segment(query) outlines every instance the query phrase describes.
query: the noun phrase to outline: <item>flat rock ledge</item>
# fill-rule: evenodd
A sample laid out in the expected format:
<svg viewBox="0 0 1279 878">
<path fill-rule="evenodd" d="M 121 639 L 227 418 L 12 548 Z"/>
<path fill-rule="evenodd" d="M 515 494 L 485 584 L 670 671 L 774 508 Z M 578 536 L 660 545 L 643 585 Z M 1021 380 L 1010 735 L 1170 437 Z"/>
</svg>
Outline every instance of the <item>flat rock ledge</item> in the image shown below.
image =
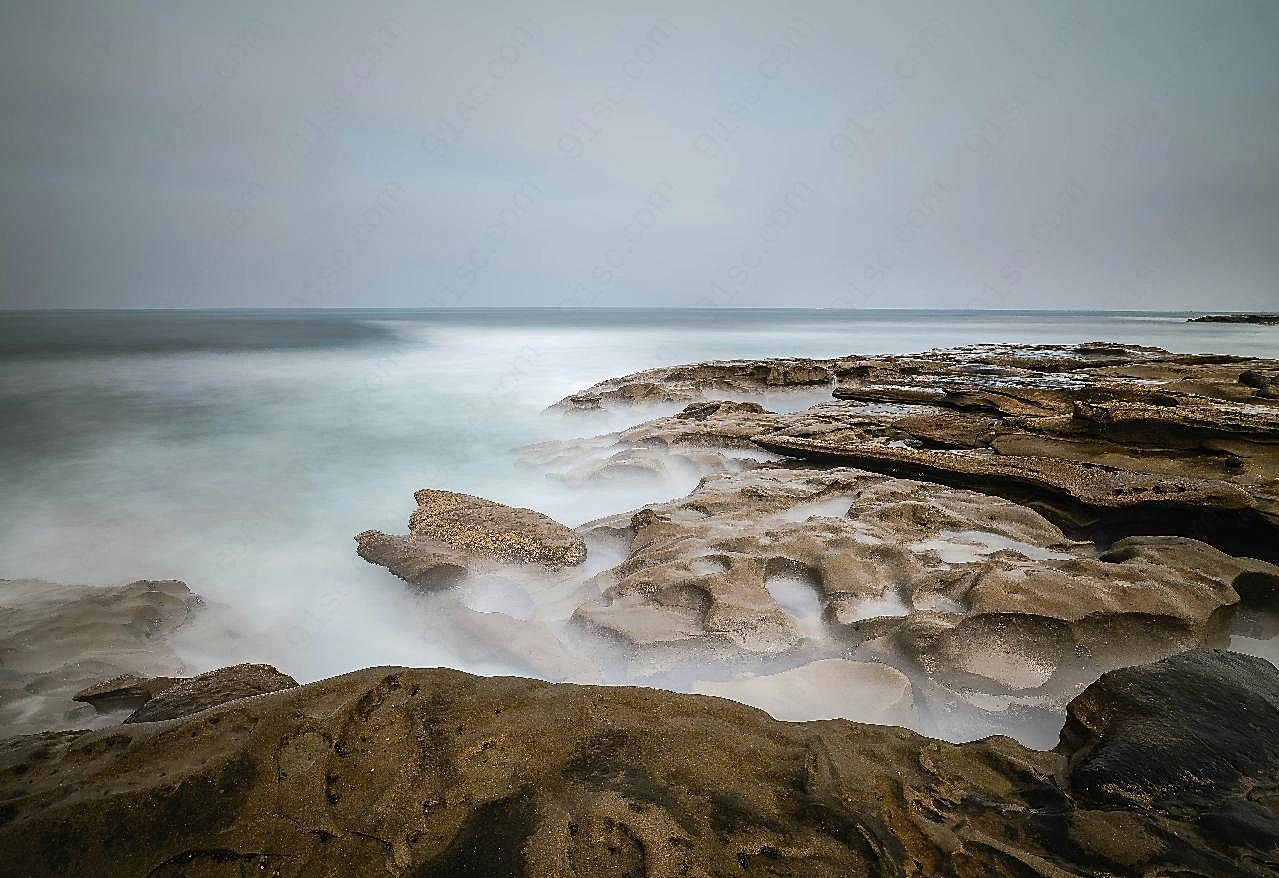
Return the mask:
<svg viewBox="0 0 1279 878">
<path fill-rule="evenodd" d="M 445 669 L 376 668 L 213 708 L 172 722 L 128 725 L 98 732 L 45 733 L 0 741 L 0 857 L 9 873 L 33 878 L 113 875 L 600 876 L 1000 876 L 1132 875 L 1273 876 L 1279 843 L 1279 671 L 1263 660 L 1200 649 L 1152 665 L 1110 672 L 1076 699 L 1056 750 L 1036 751 L 999 736 L 953 745 L 898 728 L 831 720 L 790 724 L 727 700 L 644 689 L 553 684 L 520 678 L 479 678 Z"/>
<path fill-rule="evenodd" d="M 186 679 L 179 680 L 146 700 L 123 722 L 128 723 L 155 722 L 180 718 L 234 700 L 296 687 L 298 681 L 268 664 L 245 663 L 218 669 Z"/>
<path fill-rule="evenodd" d="M 409 519 L 409 535 L 392 535 L 371 529 L 356 536 L 358 554 L 366 560 L 386 567 L 394 574 L 417 586 L 433 587 L 451 585 L 476 566 L 487 563 L 534 564 L 553 570 L 578 565 L 586 559 L 586 546 L 580 537 L 571 529 L 534 510 L 512 507 L 468 494 L 425 488 L 414 493 L 418 506 Z"/>
</svg>

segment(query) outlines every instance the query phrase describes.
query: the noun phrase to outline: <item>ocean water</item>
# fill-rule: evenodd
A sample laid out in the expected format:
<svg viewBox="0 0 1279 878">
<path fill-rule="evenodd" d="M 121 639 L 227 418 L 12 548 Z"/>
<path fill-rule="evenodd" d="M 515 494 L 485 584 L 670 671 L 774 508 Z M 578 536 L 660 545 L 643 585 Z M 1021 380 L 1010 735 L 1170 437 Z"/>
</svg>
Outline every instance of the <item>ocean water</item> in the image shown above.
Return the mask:
<svg viewBox="0 0 1279 878">
<path fill-rule="evenodd" d="M 456 603 L 423 603 L 387 572 L 357 558 L 352 535 L 369 528 L 403 533 L 415 489 L 428 486 L 458 490 L 537 509 L 571 525 L 684 494 L 697 476 L 600 488 L 565 485 L 519 463 L 512 449 L 545 439 L 602 433 L 651 416 L 647 411 L 596 417 L 546 415 L 547 405 L 598 380 L 654 366 L 730 357 L 904 353 L 977 342 L 1059 343 L 1106 340 L 1156 345 L 1176 351 L 1279 356 L 1279 327 L 1185 323 L 1185 315 L 1129 313 L 602 310 L 598 311 L 326 311 L 0 312 L 0 577 L 98 584 L 165 578 L 182 579 L 209 601 L 210 611 L 180 639 L 179 649 L 194 671 L 240 661 L 270 661 L 304 682 L 374 664 L 446 665 L 484 673 L 538 673 L 500 631 L 456 624 Z M 456 598 L 478 613 L 501 613 L 520 622 L 562 619 L 572 604 L 533 585 L 518 593 L 469 589 Z"/>
</svg>

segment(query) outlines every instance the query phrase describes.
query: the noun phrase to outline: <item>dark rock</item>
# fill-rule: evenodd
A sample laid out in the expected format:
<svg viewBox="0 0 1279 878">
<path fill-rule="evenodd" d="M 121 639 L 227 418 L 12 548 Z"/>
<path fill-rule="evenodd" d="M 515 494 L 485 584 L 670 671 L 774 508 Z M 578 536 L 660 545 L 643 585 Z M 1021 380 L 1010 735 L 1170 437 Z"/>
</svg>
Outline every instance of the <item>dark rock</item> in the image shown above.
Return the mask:
<svg viewBox="0 0 1279 878">
<path fill-rule="evenodd" d="M 1187 322 L 1234 323 L 1260 325 L 1279 325 L 1279 314 L 1216 314 L 1200 316 L 1193 318 L 1189 318 Z"/>
<path fill-rule="evenodd" d="M 126 719 L 125 723 L 155 722 L 183 717 L 229 701 L 298 686 L 297 681 L 270 665 L 246 663 L 218 669 L 183 680 L 152 697 Z"/>
<path fill-rule="evenodd" d="M 1268 826 L 1270 844 L 1279 845 L 1279 673 L 1265 659 L 1217 650 L 1194 650 L 1145 666 L 1123 668 L 1107 673 L 1070 703 L 1057 750 L 1068 758 L 1067 772 L 1074 801 L 1098 808 L 1152 809 L 1183 817 L 1206 815 L 1230 807 L 1238 814 L 1250 812 L 1249 826 Z"/>
</svg>

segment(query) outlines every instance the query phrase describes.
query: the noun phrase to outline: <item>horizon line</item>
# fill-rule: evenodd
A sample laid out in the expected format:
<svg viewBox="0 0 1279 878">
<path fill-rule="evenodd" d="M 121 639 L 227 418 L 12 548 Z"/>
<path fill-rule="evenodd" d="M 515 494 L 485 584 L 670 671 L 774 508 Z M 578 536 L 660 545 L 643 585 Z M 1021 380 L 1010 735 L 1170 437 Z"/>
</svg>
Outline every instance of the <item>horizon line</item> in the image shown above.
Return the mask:
<svg viewBox="0 0 1279 878">
<path fill-rule="evenodd" d="M 235 306 L 133 307 L 119 306 L 72 307 L 68 306 L 34 307 L 0 306 L 0 313 L 74 313 L 203 312 L 292 311 L 422 311 L 449 312 L 500 311 L 606 312 L 611 311 L 722 311 L 897 312 L 1032 313 L 1070 314 L 1085 313 L 1146 314 L 1273 314 L 1269 312 L 1250 309 L 1217 309 L 1213 310 L 1149 308 L 1052 308 L 1034 307 L 1012 308 L 914 307 L 762 306 L 646 306 L 612 305 L 577 306 L 539 305 L 416 306 L 400 305 L 239 305 Z"/>
</svg>

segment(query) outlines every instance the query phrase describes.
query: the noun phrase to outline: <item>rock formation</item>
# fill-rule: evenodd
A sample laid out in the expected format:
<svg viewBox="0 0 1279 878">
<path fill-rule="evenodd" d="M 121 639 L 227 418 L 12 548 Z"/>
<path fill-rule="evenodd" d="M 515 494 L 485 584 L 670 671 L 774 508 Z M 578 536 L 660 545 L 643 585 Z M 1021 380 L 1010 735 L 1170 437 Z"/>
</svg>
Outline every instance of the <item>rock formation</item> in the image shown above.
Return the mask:
<svg viewBox="0 0 1279 878">
<path fill-rule="evenodd" d="M 1186 322 L 1231 323 L 1238 323 L 1260 325 L 1279 325 L 1279 314 L 1215 314 L 1191 318 Z"/>
<path fill-rule="evenodd" d="M 297 681 L 270 665 L 246 663 L 218 669 L 186 679 L 178 681 L 149 698 L 126 719 L 124 723 L 154 722 L 186 716 L 229 701 L 276 691 L 297 686 Z"/>
<path fill-rule="evenodd" d="M 72 697 L 74 701 L 90 704 L 100 714 L 107 714 L 124 710 L 135 711 L 148 701 L 187 678 L 165 676 L 146 678 L 131 674 L 123 674 L 99 682 L 81 690 Z"/>
<path fill-rule="evenodd" d="M 579 564 L 586 558 L 586 545 L 571 529 L 534 510 L 510 507 L 485 499 L 450 491 L 423 489 L 414 493 L 418 506 L 409 519 L 409 535 L 389 535 L 372 529 L 356 536 L 358 552 L 366 560 L 386 567 L 398 576 L 414 584 L 430 587 L 452 584 L 478 564 L 481 569 L 496 563 L 515 564 L 536 564 L 551 570 Z"/>
<path fill-rule="evenodd" d="M 659 368 L 604 381 L 559 401 L 551 409 L 564 412 L 583 412 L 596 411 L 614 405 L 641 405 L 706 399 L 710 393 L 718 400 L 734 394 L 756 395 L 799 388 L 825 390 L 847 366 L 848 359 L 777 358 L 779 359 L 720 361 Z"/>
<path fill-rule="evenodd" d="M 778 455 L 763 451 L 752 441 L 753 437 L 782 425 L 781 417 L 754 402 L 741 403 L 721 400 L 691 403 L 677 413 L 645 422 L 618 432 L 590 438 L 544 442 L 520 449 L 522 464 L 575 486 L 599 480 L 644 479 L 687 472 L 739 471 L 755 467 L 759 462 L 778 459 Z"/>
<path fill-rule="evenodd" d="M 692 673 L 711 686 L 752 674 L 775 674 L 827 659 L 886 662 L 909 676 L 929 727 L 956 735 L 998 727 L 1036 741 L 1053 729 L 1067 700 L 1107 669 L 1199 646 L 1225 646 L 1235 628 L 1279 597 L 1279 496 L 1279 363 L 1242 357 L 1174 354 L 1155 348 L 1095 343 L 1068 346 L 978 345 L 915 355 L 779 361 L 736 361 L 663 368 L 607 381 L 558 402 L 554 410 L 583 412 L 639 402 L 695 400 L 680 412 L 591 440 L 543 444 L 530 455 L 557 477 L 587 484 L 633 467 L 655 474 L 677 462 L 706 476 L 688 497 L 582 526 L 586 537 L 610 536 L 627 546 L 623 563 L 595 578 L 601 595 L 580 605 L 574 618 L 584 629 L 619 645 L 629 674 L 670 686 Z M 757 401 L 810 394 L 828 383 L 832 396 L 801 410 L 767 411 Z M 747 439 L 774 456 L 751 459 L 742 452 Z M 773 583 L 809 607 L 786 606 Z M 715 400 L 724 391 L 756 402 Z"/>
<path fill-rule="evenodd" d="M 1279 672 L 1265 662 L 1229 653 L 1199 651 L 1105 676 L 1075 700 L 1056 751 L 1036 751 L 998 736 L 957 746 L 896 728 L 834 720 L 788 724 L 730 701 L 647 689 L 558 685 L 518 678 L 479 678 L 448 670 L 372 669 L 213 708 L 189 717 L 93 732 L 59 732 L 0 742 L 0 856 L 8 873 L 28 878 L 127 875 L 605 876 L 685 875 L 1045 877 L 1085 875 L 1273 876 L 1279 843 L 1274 787 L 1279 771 Z"/>
<path fill-rule="evenodd" d="M 1178 537 L 1133 537 L 1103 549 L 1068 537 L 1033 509 L 983 494 L 841 468 L 792 469 L 767 465 L 748 473 L 708 475 L 689 497 L 645 508 L 626 521 L 609 519 L 582 528 L 625 532 L 631 541 L 624 563 L 597 576 L 603 597 L 583 603 L 574 617 L 580 624 L 623 645 L 630 677 L 660 682 L 695 672 L 711 680 L 837 657 L 886 662 L 910 676 L 932 727 L 956 733 L 1031 723 L 1050 734 L 1066 701 L 1106 669 L 1199 646 L 1226 645 L 1232 616 L 1242 599 L 1234 583 L 1246 583 L 1250 598 L 1279 592 L 1279 568 L 1264 562 L 1231 557 L 1204 543 Z M 865 720 L 884 706 L 871 700 Z"/>
</svg>

